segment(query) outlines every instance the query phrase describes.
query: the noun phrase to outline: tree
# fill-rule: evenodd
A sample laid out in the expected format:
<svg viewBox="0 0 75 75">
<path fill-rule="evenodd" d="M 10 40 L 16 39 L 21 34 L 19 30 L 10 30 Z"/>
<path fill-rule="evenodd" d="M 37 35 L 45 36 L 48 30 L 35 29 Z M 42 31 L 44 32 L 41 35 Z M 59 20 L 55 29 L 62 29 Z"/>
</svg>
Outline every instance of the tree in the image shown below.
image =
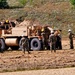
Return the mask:
<svg viewBox="0 0 75 75">
<path fill-rule="evenodd" d="M 75 0 L 70 0 L 71 4 L 75 6 Z"/>
<path fill-rule="evenodd" d="M 0 8 L 8 8 L 9 6 L 7 2 L 7 0 L 0 0 Z"/>
</svg>

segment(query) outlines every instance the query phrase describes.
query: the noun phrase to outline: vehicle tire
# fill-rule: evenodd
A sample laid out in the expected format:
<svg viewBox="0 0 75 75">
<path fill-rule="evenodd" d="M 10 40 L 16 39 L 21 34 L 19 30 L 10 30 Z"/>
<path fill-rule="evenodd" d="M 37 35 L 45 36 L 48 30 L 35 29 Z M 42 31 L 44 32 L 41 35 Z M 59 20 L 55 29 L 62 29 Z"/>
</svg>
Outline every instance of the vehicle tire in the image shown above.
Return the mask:
<svg viewBox="0 0 75 75">
<path fill-rule="evenodd" d="M 30 44 L 31 46 L 31 50 L 40 50 L 41 48 L 41 40 L 40 42 L 37 38 L 33 38 L 35 39 L 32 39 Z"/>
<path fill-rule="evenodd" d="M 1 50 L 0 50 L 2 53 L 5 49 L 5 41 L 2 39 L 0 39 L 1 41 Z"/>
<path fill-rule="evenodd" d="M 20 48 L 17 46 L 12 46 L 11 49 L 14 50 L 18 50 Z"/>
</svg>

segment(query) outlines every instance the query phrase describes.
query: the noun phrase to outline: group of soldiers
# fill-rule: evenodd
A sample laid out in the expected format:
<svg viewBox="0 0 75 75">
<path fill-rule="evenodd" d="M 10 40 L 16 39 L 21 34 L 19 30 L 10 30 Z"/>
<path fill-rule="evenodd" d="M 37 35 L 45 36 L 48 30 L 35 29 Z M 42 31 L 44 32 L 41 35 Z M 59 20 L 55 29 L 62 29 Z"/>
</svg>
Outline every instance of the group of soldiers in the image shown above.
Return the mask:
<svg viewBox="0 0 75 75">
<path fill-rule="evenodd" d="M 49 37 L 48 41 L 49 39 L 47 46 L 45 44 L 45 40 L 47 40 L 43 37 L 45 36 L 43 32 L 42 35 L 43 50 L 44 49 L 46 48 L 44 47 L 49 47 L 47 49 L 51 50 L 52 53 L 52 51 L 57 52 L 55 51 L 59 49 L 60 51 L 62 48 L 62 40 L 61 42 L 62 38 L 60 32 L 59 33 L 56 31 L 51 31 L 51 35 L 50 33 Z M 29 45 L 28 40 L 29 39 L 25 38 L 22 34 L 21 42 L 20 45 L 21 43 L 23 53 L 25 54 L 26 49 L 28 53 L 29 54 L 30 54 L 29 49 L 28 43 Z M 70 41 L 70 49 L 74 49 L 73 43 L 73 39 L 74 35 L 70 29 L 68 30 L 68 34 Z"/>
<path fill-rule="evenodd" d="M 49 36 L 50 46 L 51 53 L 53 49 L 55 53 L 56 52 L 56 48 L 58 48 L 58 47 L 57 43 L 58 44 L 57 40 L 58 36 L 57 38 L 58 34 L 57 36 L 54 32 L 55 31 L 51 31 L 51 35 Z"/>
<path fill-rule="evenodd" d="M 52 53 L 53 49 L 55 53 L 56 51 L 56 49 L 62 49 L 61 38 L 61 36 L 60 31 L 55 31 L 53 30 L 49 33 L 52 33 L 49 35 L 48 42 L 47 46 L 48 44 L 47 48 L 48 47 L 47 49 L 51 50 Z M 42 34 L 43 40 L 42 38 L 43 44 L 43 48 L 44 50 L 46 45 L 45 44 L 45 40 L 47 39 L 44 39 L 44 33 Z"/>
<path fill-rule="evenodd" d="M 61 33 L 60 33 L 61 31 L 55 31 L 53 30 L 51 31 L 51 34 L 49 35 L 49 41 L 48 42 L 50 43 L 48 45 L 49 45 L 49 48 L 47 48 L 51 50 L 51 52 L 54 50 L 54 52 L 56 52 L 56 50 L 61 50 L 62 49 L 62 37 L 61 37 Z M 72 33 L 71 29 L 68 30 L 68 37 L 69 37 L 69 41 L 70 41 L 70 49 L 74 49 L 74 46 L 73 46 L 73 37 L 74 37 L 74 34 Z M 44 35 L 43 35 L 43 38 L 42 41 L 43 41 L 43 46 L 45 46 L 44 42 L 46 39 L 44 39 Z M 44 34 L 44 33 L 43 33 Z"/>
</svg>

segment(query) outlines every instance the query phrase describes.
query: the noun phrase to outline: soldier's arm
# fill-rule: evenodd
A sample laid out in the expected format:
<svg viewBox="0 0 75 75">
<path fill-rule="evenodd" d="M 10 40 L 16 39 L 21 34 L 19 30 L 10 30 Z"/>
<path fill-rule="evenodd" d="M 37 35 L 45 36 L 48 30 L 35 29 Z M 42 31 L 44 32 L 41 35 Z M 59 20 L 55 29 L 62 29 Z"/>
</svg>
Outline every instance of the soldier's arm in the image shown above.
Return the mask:
<svg viewBox="0 0 75 75">
<path fill-rule="evenodd" d="M 73 33 L 72 32 L 72 37 L 75 37 L 75 34 Z"/>
</svg>

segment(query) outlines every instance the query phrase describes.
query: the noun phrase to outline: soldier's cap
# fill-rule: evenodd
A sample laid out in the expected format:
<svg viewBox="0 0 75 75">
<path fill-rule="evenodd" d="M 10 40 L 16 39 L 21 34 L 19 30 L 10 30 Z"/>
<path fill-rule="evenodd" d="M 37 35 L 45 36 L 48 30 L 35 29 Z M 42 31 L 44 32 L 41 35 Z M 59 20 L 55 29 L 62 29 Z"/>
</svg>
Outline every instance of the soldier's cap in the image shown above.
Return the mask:
<svg viewBox="0 0 75 75">
<path fill-rule="evenodd" d="M 6 20 L 6 23 L 10 22 L 8 21 L 10 20 Z"/>
<path fill-rule="evenodd" d="M 43 27 L 41 31 L 44 31 L 44 29 Z"/>
<path fill-rule="evenodd" d="M 68 32 L 71 32 L 71 29 L 69 29 Z"/>
<path fill-rule="evenodd" d="M 54 33 L 53 29 L 51 32 L 52 33 Z"/>
</svg>

